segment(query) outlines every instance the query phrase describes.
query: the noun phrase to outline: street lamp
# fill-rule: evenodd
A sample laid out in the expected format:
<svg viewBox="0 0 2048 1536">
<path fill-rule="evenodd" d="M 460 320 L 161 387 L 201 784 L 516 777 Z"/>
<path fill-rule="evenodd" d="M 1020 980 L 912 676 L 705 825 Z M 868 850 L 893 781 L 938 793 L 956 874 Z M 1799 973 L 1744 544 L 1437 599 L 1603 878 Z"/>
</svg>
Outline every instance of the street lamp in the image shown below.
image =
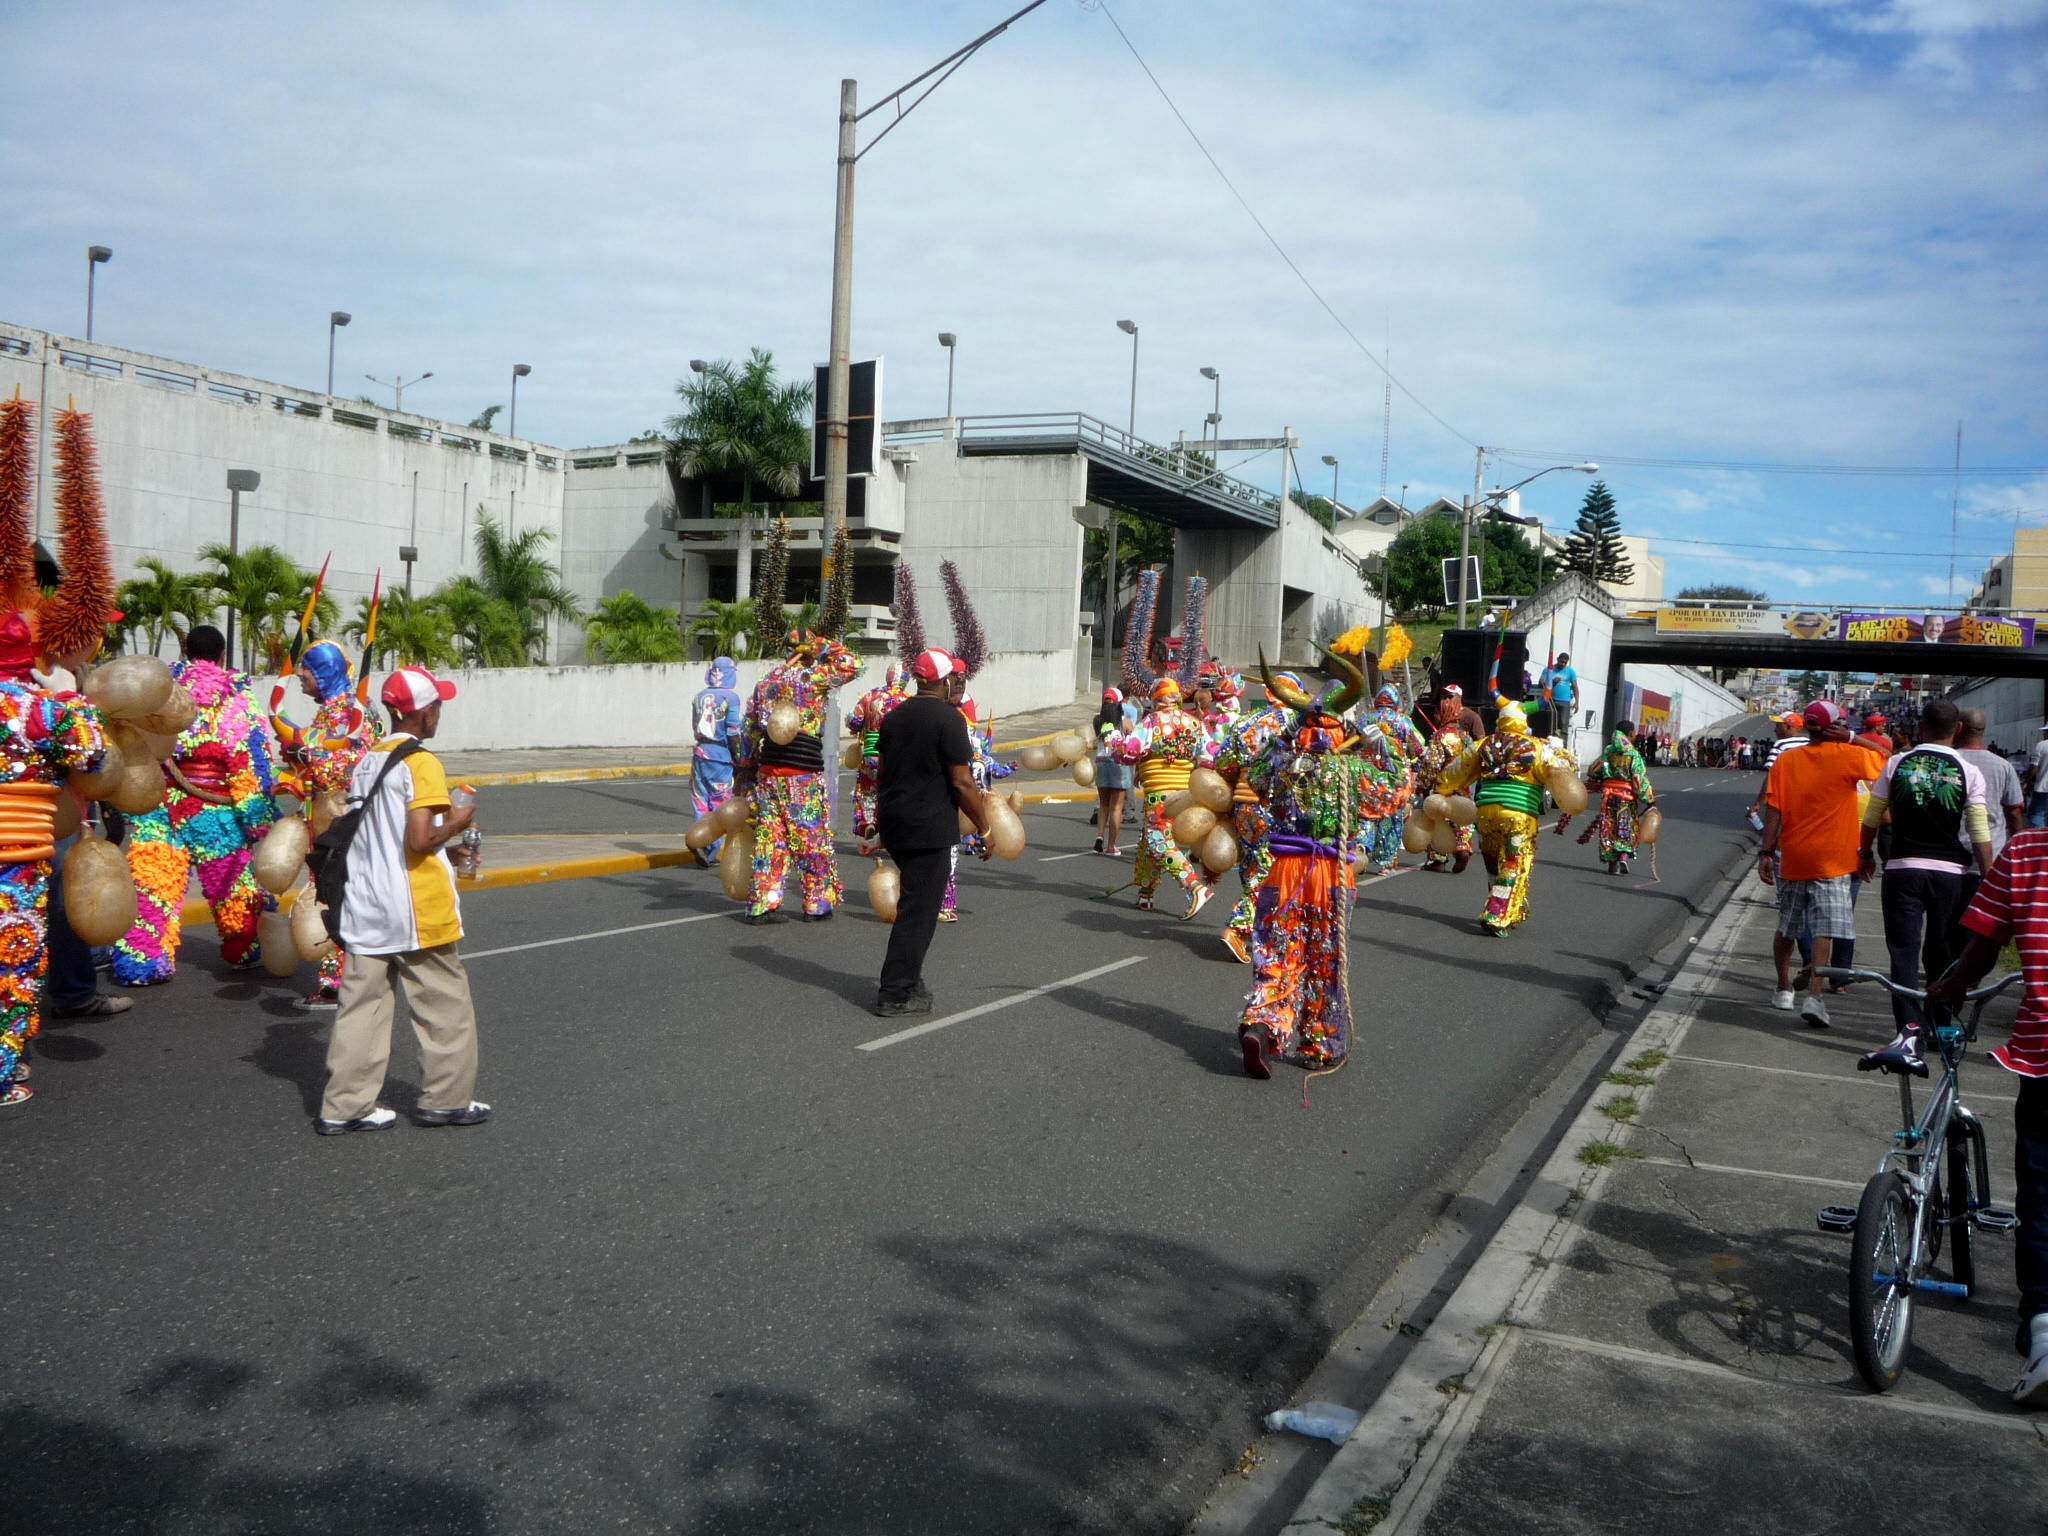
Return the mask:
<svg viewBox="0 0 2048 1536">
<path fill-rule="evenodd" d="M 335 344 L 335 333 L 338 328 L 347 326 L 353 320 L 349 312 L 333 311 L 330 315 L 330 330 L 327 369 L 327 380 L 326 395 L 331 398 L 333 394 L 333 387 Z"/>
<path fill-rule="evenodd" d="M 394 388 L 395 396 L 394 411 L 402 412 L 402 403 L 403 389 L 410 384 L 416 384 L 434 376 L 431 370 L 411 380 L 407 380 L 395 375 L 393 380 L 387 381 L 379 379 L 374 376 L 364 375 L 368 381 L 380 385 Z"/>
<path fill-rule="evenodd" d="M 1473 516 L 1481 502 L 1479 487 L 1483 473 L 1484 447 L 1478 451 L 1473 495 L 1466 503 L 1461 521 L 1461 542 L 1458 583 L 1459 587 L 1458 628 L 1464 628 L 1467 604 L 1467 577 L 1470 559 L 1470 535 Z M 1600 466 L 1596 463 L 1551 465 L 1507 487 L 1494 489 L 1482 499 L 1488 502 L 1497 502 L 1512 492 L 1551 472 L 1567 471 L 1588 474 L 1598 473 Z M 1541 565 L 1541 540 L 1539 531 L 1538 554 L 1539 576 Z"/>
<path fill-rule="evenodd" d="M 516 438 L 516 409 L 518 380 L 531 374 L 531 366 L 523 363 L 513 365 L 510 406 L 508 417 L 508 437 Z"/>
<path fill-rule="evenodd" d="M 957 335 L 951 332 L 942 332 L 938 334 L 938 343 L 948 351 L 948 376 L 946 418 L 950 421 L 953 416 L 954 378 L 954 363 L 956 355 Z"/>
<path fill-rule="evenodd" d="M 113 253 L 110 247 L 94 244 L 88 248 L 88 288 L 85 333 L 85 339 L 91 341 L 93 332 L 94 296 L 94 283 L 97 265 L 110 261 Z"/>
<path fill-rule="evenodd" d="M 1211 412 L 1206 419 L 1205 425 L 1215 429 L 1215 434 L 1220 442 L 1220 374 L 1214 367 L 1204 367 L 1199 370 L 1201 375 L 1212 382 L 1215 387 Z"/>
<path fill-rule="evenodd" d="M 1116 322 L 1117 328 L 1130 335 L 1133 343 L 1129 417 L 1126 435 L 1135 438 L 1135 401 L 1137 382 L 1138 336 L 1138 326 L 1136 322 L 1128 319 L 1121 319 Z"/>
<path fill-rule="evenodd" d="M 239 529 L 239 501 L 242 493 L 255 491 L 260 483 L 260 475 L 257 471 L 244 469 L 229 469 L 226 475 L 226 484 L 231 496 L 229 552 L 231 565 L 238 551 Z M 227 655 L 231 664 L 235 653 L 236 611 L 231 602 L 228 606 L 226 641 Z"/>
<path fill-rule="evenodd" d="M 1339 461 L 1336 457 L 1327 454 L 1322 456 L 1322 462 L 1333 469 L 1333 485 L 1331 498 L 1333 517 L 1339 504 L 1338 497 L 1339 476 L 1340 472 Z"/>
</svg>

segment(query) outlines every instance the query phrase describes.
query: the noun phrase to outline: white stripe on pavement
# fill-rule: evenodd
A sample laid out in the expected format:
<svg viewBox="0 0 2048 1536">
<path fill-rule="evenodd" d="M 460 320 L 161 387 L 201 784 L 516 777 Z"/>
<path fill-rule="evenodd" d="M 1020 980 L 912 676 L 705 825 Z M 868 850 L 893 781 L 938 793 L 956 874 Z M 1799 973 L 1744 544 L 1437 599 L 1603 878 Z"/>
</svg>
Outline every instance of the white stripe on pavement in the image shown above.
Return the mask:
<svg viewBox="0 0 2048 1536">
<path fill-rule="evenodd" d="M 465 963 L 494 956 L 690 924 L 727 916 L 726 912 L 716 912 L 567 936 L 465 953 L 459 956 Z"/>
<path fill-rule="evenodd" d="M 1044 985 L 860 1044 L 856 1049 L 871 1052 L 1047 995 L 1053 992 L 1083 983 L 1141 962 L 1146 956 L 1135 955 Z"/>
<path fill-rule="evenodd" d="M 1077 852 L 1046 856 L 1041 856 L 1040 862 L 1053 862 L 1090 855 L 1089 849 Z"/>
<path fill-rule="evenodd" d="M 1669 1056 L 1670 1061 L 1743 1071 L 1851 1084 L 1884 1084 L 1889 1090 L 1891 1078 L 1878 1073 L 1824 1073 L 1682 1054 Z M 1973 1100 L 2006 1103 L 2016 1103 L 2016 1096 L 1987 1093 L 1973 1089 L 1968 1096 Z"/>
</svg>

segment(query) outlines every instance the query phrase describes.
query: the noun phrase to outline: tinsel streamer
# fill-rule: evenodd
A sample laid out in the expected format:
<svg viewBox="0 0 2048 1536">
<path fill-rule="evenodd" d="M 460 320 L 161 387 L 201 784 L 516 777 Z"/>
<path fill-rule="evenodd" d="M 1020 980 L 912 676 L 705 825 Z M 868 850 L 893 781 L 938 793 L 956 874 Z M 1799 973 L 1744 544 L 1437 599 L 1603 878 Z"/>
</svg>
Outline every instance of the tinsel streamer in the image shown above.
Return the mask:
<svg viewBox="0 0 2048 1536">
<path fill-rule="evenodd" d="M 63 574 L 58 590 L 40 605 L 39 645 L 45 655 L 60 656 L 94 647 L 102 637 L 113 605 L 114 583 L 104 525 L 104 512 L 98 485 L 90 417 L 69 407 L 57 416 L 56 475 L 57 524 L 61 542 Z"/>
<path fill-rule="evenodd" d="M 1203 665 L 1207 661 L 1206 630 L 1206 604 L 1208 584 L 1205 578 L 1197 575 L 1190 578 L 1186 586 L 1183 616 L 1181 652 L 1177 678 L 1185 696 L 1191 696 Z"/>
<path fill-rule="evenodd" d="M 839 530 L 832 547 L 833 576 L 824 594 L 817 632 L 827 639 L 840 639 L 850 616 L 853 581 L 853 570 L 849 536 L 843 525 Z"/>
<path fill-rule="evenodd" d="M 1156 679 L 1148 660 L 1156 620 L 1157 600 L 1160 578 L 1157 569 L 1149 569 L 1140 573 L 1126 621 L 1126 631 L 1122 655 L 1122 670 L 1129 691 L 1148 696 Z"/>
<path fill-rule="evenodd" d="M 1346 631 L 1331 642 L 1328 649 L 1336 653 L 1356 657 L 1362 655 L 1366 646 L 1370 642 L 1373 632 L 1370 625 L 1358 625 Z"/>
<path fill-rule="evenodd" d="M 907 662 L 927 648 L 917 601 L 915 578 L 908 562 L 899 560 L 895 569 L 895 589 L 893 610 L 895 618 L 895 642 L 897 655 Z"/>
<path fill-rule="evenodd" d="M 788 561 L 787 529 L 782 517 L 771 517 L 768 522 L 767 539 L 759 582 L 759 593 L 755 599 L 756 633 L 764 639 L 763 654 L 776 654 L 784 644 L 789 626 L 786 604 Z"/>
<path fill-rule="evenodd" d="M 33 496 L 36 446 L 33 403 L 19 396 L 0 403 L 0 612 L 32 607 L 39 595 L 34 566 Z"/>
<path fill-rule="evenodd" d="M 986 638 L 953 562 L 945 559 L 940 566 L 940 575 L 948 602 L 954 634 L 957 655 L 964 665 L 965 675 L 971 680 L 981 669 L 987 658 Z"/>
</svg>

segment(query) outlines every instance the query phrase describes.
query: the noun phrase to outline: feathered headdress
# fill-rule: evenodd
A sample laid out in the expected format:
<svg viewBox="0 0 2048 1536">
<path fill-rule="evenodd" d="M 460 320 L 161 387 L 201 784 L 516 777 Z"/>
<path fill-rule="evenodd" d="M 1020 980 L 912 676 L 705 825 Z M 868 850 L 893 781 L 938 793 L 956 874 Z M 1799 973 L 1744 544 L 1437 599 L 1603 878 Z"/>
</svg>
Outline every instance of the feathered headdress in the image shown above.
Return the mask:
<svg viewBox="0 0 2048 1536">
<path fill-rule="evenodd" d="M 1187 584 L 1183 609 L 1182 644 L 1177 676 L 1184 694 L 1191 694 L 1195 683 L 1207 659 L 1206 630 L 1206 605 L 1208 585 L 1204 577 L 1197 575 L 1190 578 Z"/>
<path fill-rule="evenodd" d="M 33 497 L 36 463 L 34 405 L 16 392 L 15 398 L 0 403 L 0 612 L 33 608 L 39 595 L 34 566 L 34 520 Z"/>
<path fill-rule="evenodd" d="M 942 560 L 940 567 L 940 576 L 947 598 L 954 634 L 957 657 L 963 663 L 965 676 L 970 680 L 981 670 L 987 659 L 988 651 L 986 637 L 952 560 Z"/>
<path fill-rule="evenodd" d="M 41 604 L 38 640 L 44 655 L 60 656 L 97 647 L 113 610 L 114 583 L 98 484 L 90 417 L 70 407 L 58 413 L 56 459 L 58 529 L 61 540 L 62 580 L 56 592 Z"/>
<path fill-rule="evenodd" d="M 908 661 L 926 649 L 925 637 L 917 602 L 915 578 L 908 561 L 898 561 L 895 571 L 894 611 L 895 621 L 895 643 L 898 656 Z"/>
<path fill-rule="evenodd" d="M 1122 672 L 1133 695 L 1148 696 L 1156 678 L 1149 664 L 1149 656 L 1156 620 L 1160 576 L 1156 569 L 1147 569 L 1140 573 L 1126 623 L 1126 633 L 1122 653 Z"/>
<path fill-rule="evenodd" d="M 788 558 L 787 528 L 781 517 L 769 519 L 767 539 L 759 581 L 759 592 L 755 599 L 756 633 L 765 636 L 783 636 L 789 627 L 786 609 Z"/>
</svg>

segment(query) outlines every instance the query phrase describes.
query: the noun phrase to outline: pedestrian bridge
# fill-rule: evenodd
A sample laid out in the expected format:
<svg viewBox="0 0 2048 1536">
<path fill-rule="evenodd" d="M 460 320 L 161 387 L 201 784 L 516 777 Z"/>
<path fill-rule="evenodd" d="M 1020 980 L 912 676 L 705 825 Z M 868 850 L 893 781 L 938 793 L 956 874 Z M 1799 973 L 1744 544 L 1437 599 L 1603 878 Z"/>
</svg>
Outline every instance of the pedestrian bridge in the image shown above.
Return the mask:
<svg viewBox="0 0 2048 1536">
<path fill-rule="evenodd" d="M 1803 609 L 1787 606 L 1716 606 L 1678 604 L 1615 616 L 1612 631 L 1612 663 L 1662 663 L 1698 667 L 1727 667 L 1947 676 L 2048 678 L 2048 625 L 2037 626 L 2032 619 L 1984 611 L 1905 609 Z"/>
</svg>

